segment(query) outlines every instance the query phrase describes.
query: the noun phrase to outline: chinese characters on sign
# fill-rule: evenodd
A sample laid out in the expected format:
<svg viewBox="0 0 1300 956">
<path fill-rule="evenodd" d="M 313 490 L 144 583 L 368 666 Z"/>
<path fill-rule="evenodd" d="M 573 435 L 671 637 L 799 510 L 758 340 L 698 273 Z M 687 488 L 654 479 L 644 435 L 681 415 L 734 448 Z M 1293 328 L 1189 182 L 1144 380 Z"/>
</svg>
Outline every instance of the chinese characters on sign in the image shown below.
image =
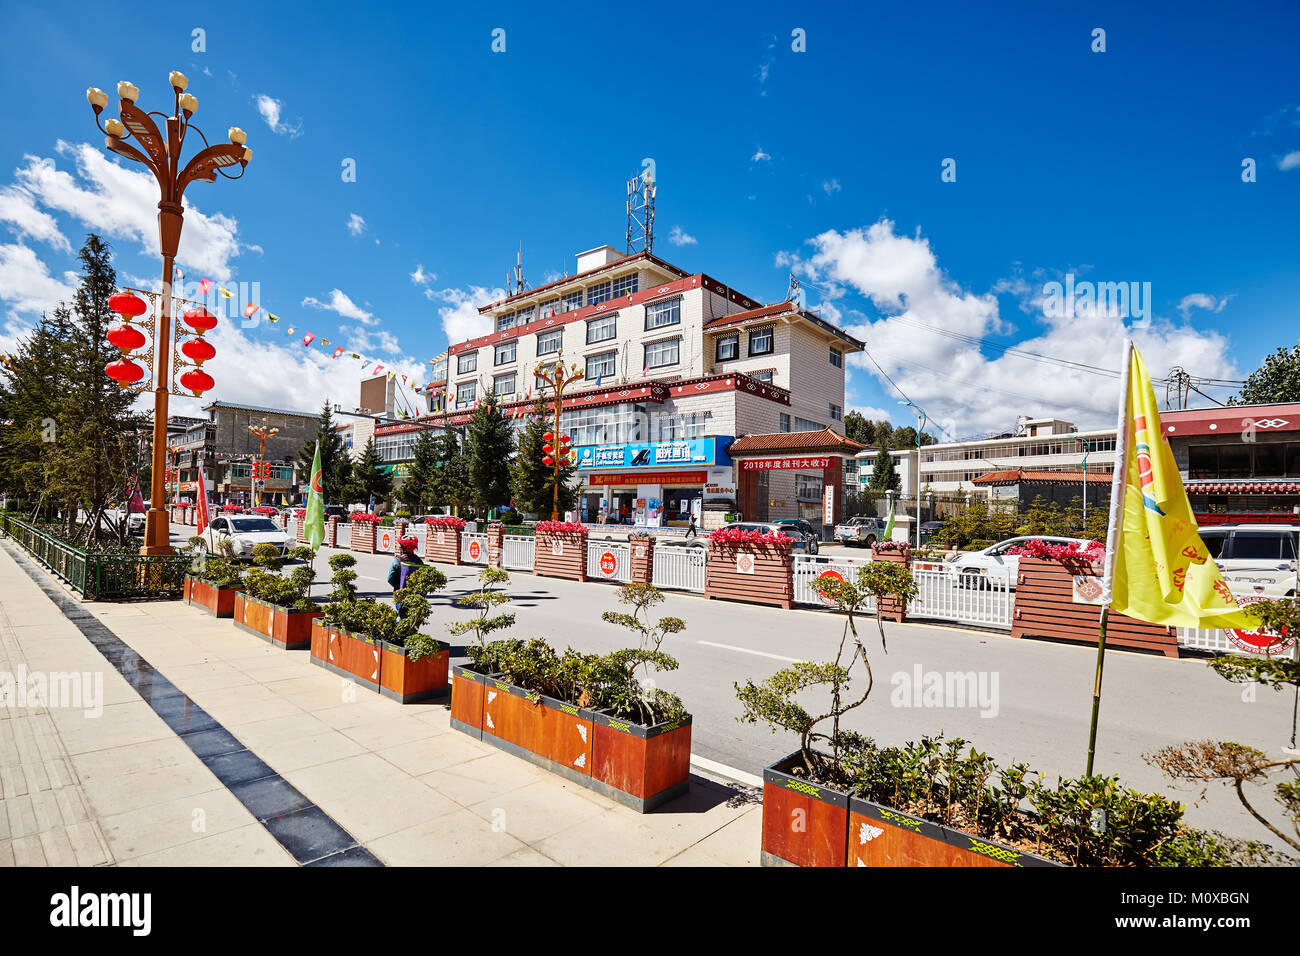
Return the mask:
<svg viewBox="0 0 1300 956">
<path fill-rule="evenodd" d="M 818 457 L 808 458 L 775 458 L 749 459 L 740 461 L 741 471 L 778 470 L 786 470 L 790 469 L 811 470 L 824 469 L 830 466 L 830 457 Z"/>
</svg>

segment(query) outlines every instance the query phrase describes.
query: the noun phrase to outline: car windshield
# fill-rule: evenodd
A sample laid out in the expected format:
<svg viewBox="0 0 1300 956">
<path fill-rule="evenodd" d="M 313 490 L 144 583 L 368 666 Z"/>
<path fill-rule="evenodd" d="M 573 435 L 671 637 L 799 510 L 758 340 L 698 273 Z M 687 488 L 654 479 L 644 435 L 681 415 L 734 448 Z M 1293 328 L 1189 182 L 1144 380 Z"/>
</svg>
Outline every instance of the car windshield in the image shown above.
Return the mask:
<svg viewBox="0 0 1300 956">
<path fill-rule="evenodd" d="M 271 520 L 264 518 L 240 518 L 231 520 L 233 531 L 241 533 L 276 531 L 280 530 Z"/>
</svg>

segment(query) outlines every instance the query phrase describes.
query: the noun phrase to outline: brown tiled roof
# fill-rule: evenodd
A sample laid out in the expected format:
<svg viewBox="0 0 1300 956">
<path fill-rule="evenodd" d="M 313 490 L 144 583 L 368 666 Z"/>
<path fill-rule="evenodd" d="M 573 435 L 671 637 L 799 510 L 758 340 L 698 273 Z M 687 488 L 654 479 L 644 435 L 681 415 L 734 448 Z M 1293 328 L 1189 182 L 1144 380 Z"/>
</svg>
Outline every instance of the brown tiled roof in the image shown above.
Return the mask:
<svg viewBox="0 0 1300 956">
<path fill-rule="evenodd" d="M 774 318 L 786 315 L 797 316 L 831 334 L 849 346 L 846 352 L 864 349 L 864 343 L 831 323 L 811 313 L 798 309 L 793 301 L 784 302 L 720 316 L 706 323 L 705 330 L 711 332 L 770 317 Z"/>
<path fill-rule="evenodd" d="M 866 446 L 826 428 L 819 431 L 796 432 L 769 434 L 747 434 L 736 439 L 727 451 L 730 456 L 767 453 L 793 454 L 834 452 L 852 455 L 865 450 Z"/>
<path fill-rule="evenodd" d="M 991 472 L 972 480 L 972 484 L 983 485 L 999 485 L 1021 483 L 1076 483 L 1084 481 L 1085 473 L 1080 471 L 1025 470 L 1021 469 Z M 1088 472 L 1086 477 L 1089 484 L 1099 483 L 1110 484 L 1112 480 L 1110 473 Z"/>
</svg>

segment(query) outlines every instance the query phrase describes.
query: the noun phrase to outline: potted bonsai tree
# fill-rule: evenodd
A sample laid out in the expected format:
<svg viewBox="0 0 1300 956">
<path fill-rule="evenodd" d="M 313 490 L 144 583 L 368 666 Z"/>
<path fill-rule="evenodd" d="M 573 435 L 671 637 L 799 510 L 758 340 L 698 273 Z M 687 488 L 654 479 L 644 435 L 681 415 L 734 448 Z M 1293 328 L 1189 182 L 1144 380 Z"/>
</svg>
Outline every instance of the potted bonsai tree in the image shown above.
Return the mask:
<svg viewBox="0 0 1300 956">
<path fill-rule="evenodd" d="M 234 619 L 236 625 L 257 635 L 284 649 L 292 650 L 305 649 L 310 646 L 311 622 L 322 615 L 322 610 L 307 596 L 316 574 L 308 562 L 293 569 L 287 576 L 278 573 L 283 563 L 276 546 L 263 542 L 253 547 L 252 556 L 256 566 L 244 574 L 244 590 L 235 596 Z M 310 562 L 314 554 L 308 546 L 298 546 L 286 555 L 291 560 Z"/>
<path fill-rule="evenodd" d="M 478 589 L 457 599 L 456 605 L 477 612 L 469 620 L 449 623 L 446 628 L 454 638 L 473 634 L 474 643 L 467 648 L 470 664 L 452 666 L 451 722 L 453 727 L 481 739 L 483 731 L 484 688 L 490 673 L 481 666 L 487 636 L 511 626 L 516 618 L 511 611 L 495 612 L 499 606 L 510 602 L 512 598 L 501 590 L 509 581 L 509 574 L 500 568 L 488 566 L 481 570 L 478 576 Z"/>
<path fill-rule="evenodd" d="M 233 556 L 233 549 L 228 539 L 223 539 L 217 543 L 219 554 L 215 556 L 206 553 L 206 540 L 200 536 L 194 536 L 187 540 L 197 560 L 191 570 L 186 573 L 183 584 L 183 598 L 188 605 L 202 608 L 219 618 L 233 617 L 236 594 L 243 589 L 243 573 L 239 563 Z"/>
</svg>

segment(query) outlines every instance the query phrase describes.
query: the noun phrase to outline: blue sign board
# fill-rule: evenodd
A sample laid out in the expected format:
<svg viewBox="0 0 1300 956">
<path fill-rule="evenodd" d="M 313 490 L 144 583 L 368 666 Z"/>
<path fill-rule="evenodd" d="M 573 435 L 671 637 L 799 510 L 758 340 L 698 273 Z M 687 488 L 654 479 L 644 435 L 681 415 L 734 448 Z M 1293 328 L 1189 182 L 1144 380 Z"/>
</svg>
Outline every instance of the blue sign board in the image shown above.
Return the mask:
<svg viewBox="0 0 1300 956">
<path fill-rule="evenodd" d="M 729 436 L 706 436 L 708 437 L 656 442 L 582 446 L 577 448 L 579 469 L 590 470 L 608 468 L 657 468 L 677 466 L 729 466 L 733 463 L 726 452 L 734 438 Z"/>
</svg>

